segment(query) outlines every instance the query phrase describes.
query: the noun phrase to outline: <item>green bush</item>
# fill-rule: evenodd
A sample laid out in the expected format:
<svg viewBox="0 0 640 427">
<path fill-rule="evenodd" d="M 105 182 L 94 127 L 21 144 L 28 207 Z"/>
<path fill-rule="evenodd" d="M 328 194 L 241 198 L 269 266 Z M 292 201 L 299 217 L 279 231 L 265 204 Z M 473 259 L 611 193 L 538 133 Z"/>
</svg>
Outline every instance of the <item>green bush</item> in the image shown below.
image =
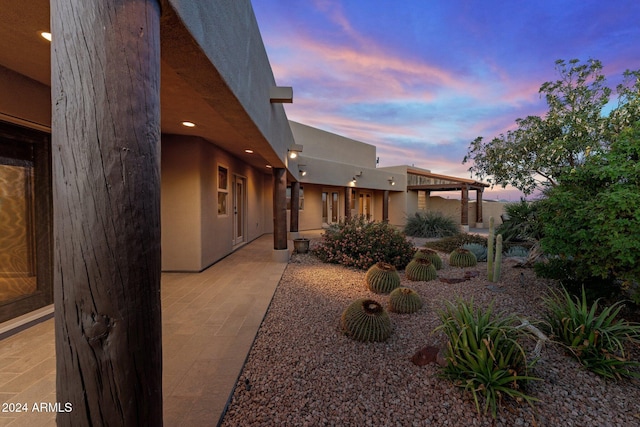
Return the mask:
<svg viewBox="0 0 640 427">
<path fill-rule="evenodd" d="M 406 236 L 387 223 L 383 222 L 371 222 L 361 217 L 355 217 L 344 221 L 326 231 L 323 235 L 319 244 L 313 249 L 313 253 L 320 258 L 323 262 L 336 263 L 361 269 L 367 269 L 372 265 L 378 262 L 384 262 L 392 265 L 399 269 L 404 268 L 411 260 L 415 251 L 413 245 L 407 241 Z"/>
<path fill-rule="evenodd" d="M 460 233 L 453 236 L 443 238 L 437 241 L 431 242 L 426 242 L 425 246 L 442 252 L 451 253 L 455 249 L 459 248 L 466 244 L 475 243 L 485 246 L 487 246 L 487 238 L 483 236 L 465 233 Z"/>
<path fill-rule="evenodd" d="M 444 216 L 438 212 L 417 212 L 412 216 L 408 217 L 404 230 L 405 234 L 415 237 L 436 238 L 450 236 L 457 234 L 459 231 L 459 227 L 455 220 Z"/>
<path fill-rule="evenodd" d="M 607 378 L 640 377 L 638 373 L 629 369 L 640 366 L 638 362 L 629 360 L 625 347 L 628 342 L 640 343 L 640 324 L 625 321 L 616 319 L 622 307 L 621 301 L 605 308 L 600 312 L 597 300 L 590 307 L 587 302 L 586 293 L 582 292 L 581 298 L 573 298 L 564 288 L 561 292 L 552 291 L 550 296 L 545 298 L 545 304 L 548 311 L 546 320 L 551 337 L 566 346 L 571 354 L 575 358 L 588 369 L 599 375 Z"/>
<path fill-rule="evenodd" d="M 504 222 L 496 228 L 495 235 L 502 234 L 505 242 L 520 242 L 541 239 L 543 234 L 543 226 L 538 214 L 538 202 L 529 202 L 522 200 L 519 202 L 506 204 L 505 209 Z"/>
<path fill-rule="evenodd" d="M 442 376 L 453 381 L 458 386 L 472 393 L 478 413 L 481 413 L 479 395 L 484 398 L 484 414 L 490 410 L 495 419 L 497 412 L 497 406 L 503 396 L 526 401 L 531 405 L 536 399 L 521 390 L 528 381 L 540 379 L 529 375 L 528 371 L 536 362 L 528 362 L 524 350 L 518 341 L 525 333 L 515 327 L 517 320 L 514 315 L 501 314 L 494 316 L 492 304 L 487 310 L 475 309 L 472 299 L 469 303 L 459 300 L 455 305 L 446 301 L 446 308 L 438 313 L 442 325 L 435 330 L 444 332 L 449 340 L 445 356 L 447 363 L 442 372 Z"/>
</svg>

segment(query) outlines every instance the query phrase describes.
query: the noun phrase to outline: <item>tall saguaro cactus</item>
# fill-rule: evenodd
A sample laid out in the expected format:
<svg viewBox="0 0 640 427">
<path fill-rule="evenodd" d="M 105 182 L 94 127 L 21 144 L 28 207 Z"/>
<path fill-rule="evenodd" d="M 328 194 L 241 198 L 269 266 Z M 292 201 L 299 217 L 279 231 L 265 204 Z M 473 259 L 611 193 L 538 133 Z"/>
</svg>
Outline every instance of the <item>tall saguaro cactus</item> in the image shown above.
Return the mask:
<svg viewBox="0 0 640 427">
<path fill-rule="evenodd" d="M 494 225 L 495 223 L 493 215 L 492 217 L 491 215 L 489 223 L 488 249 L 487 258 L 487 266 L 488 280 L 493 283 L 494 267 L 494 231 L 495 233 Z"/>
</svg>

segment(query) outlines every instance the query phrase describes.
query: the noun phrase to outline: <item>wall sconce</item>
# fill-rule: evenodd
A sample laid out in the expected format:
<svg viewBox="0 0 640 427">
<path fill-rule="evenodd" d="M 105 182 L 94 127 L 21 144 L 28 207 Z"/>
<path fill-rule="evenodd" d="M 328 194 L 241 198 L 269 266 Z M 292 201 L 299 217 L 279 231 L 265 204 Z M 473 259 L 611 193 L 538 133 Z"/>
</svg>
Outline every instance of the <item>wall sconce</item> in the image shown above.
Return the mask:
<svg viewBox="0 0 640 427">
<path fill-rule="evenodd" d="M 307 165 L 299 165 L 299 172 L 300 176 L 306 176 L 307 172 L 306 169 L 302 169 Z"/>
<path fill-rule="evenodd" d="M 394 186 L 395 184 L 394 178 L 393 176 L 388 180 L 390 185 Z"/>
<path fill-rule="evenodd" d="M 299 153 L 303 151 L 303 146 L 300 144 L 294 144 L 287 150 L 290 158 L 293 159 L 297 158 Z"/>
<path fill-rule="evenodd" d="M 354 184 L 357 183 L 357 180 L 355 176 L 353 177 L 351 182 Z"/>
</svg>

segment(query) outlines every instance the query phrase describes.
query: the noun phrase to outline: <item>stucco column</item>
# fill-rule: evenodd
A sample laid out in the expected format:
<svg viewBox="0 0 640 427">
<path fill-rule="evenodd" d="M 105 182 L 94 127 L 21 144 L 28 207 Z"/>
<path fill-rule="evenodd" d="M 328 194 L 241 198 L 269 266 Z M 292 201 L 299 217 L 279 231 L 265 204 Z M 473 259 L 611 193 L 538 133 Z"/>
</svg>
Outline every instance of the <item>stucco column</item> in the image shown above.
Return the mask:
<svg viewBox="0 0 640 427">
<path fill-rule="evenodd" d="M 286 219 L 286 170 L 283 168 L 273 168 L 274 185 L 273 188 L 273 209 L 274 237 L 274 259 L 284 261 L 288 260 Z"/>
<path fill-rule="evenodd" d="M 461 193 L 461 225 L 463 230 L 468 232 L 469 228 L 468 219 L 469 200 L 468 189 L 468 185 L 463 185 Z"/>
<path fill-rule="evenodd" d="M 345 187 L 345 209 L 344 211 L 345 219 L 347 219 L 351 218 L 351 214 L 352 194 L 352 188 L 350 187 Z"/>
<path fill-rule="evenodd" d="M 299 207 L 300 199 L 299 195 L 300 191 L 300 183 L 297 181 L 291 183 L 291 196 L 290 203 L 291 201 L 290 214 L 290 231 L 292 239 L 298 237 L 299 225 Z"/>
<path fill-rule="evenodd" d="M 67 0 L 51 2 L 50 20 L 53 37 L 51 46 L 52 152 L 54 267 L 55 341 L 56 353 L 56 399 L 63 405 L 56 418 L 57 426 L 162 426 L 163 420 L 160 280 L 161 276 L 160 203 L 160 6 L 157 0 L 107 0 L 101 1 Z M 63 410 L 67 402 L 73 409 Z"/>
<path fill-rule="evenodd" d="M 390 194 L 389 190 L 384 190 L 383 195 L 382 215 L 382 219 L 384 222 L 388 222 L 389 218 L 389 194 Z"/>
<path fill-rule="evenodd" d="M 477 197 L 476 198 L 476 227 L 478 228 L 482 228 L 484 227 L 483 222 L 483 188 L 480 188 L 476 190 Z"/>
</svg>

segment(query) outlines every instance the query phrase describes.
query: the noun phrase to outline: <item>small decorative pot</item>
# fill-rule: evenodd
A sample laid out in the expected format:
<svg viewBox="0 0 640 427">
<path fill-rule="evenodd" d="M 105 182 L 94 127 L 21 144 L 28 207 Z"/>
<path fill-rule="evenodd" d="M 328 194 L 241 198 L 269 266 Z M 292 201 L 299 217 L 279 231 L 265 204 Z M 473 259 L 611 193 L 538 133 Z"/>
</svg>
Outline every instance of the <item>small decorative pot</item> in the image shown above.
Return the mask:
<svg viewBox="0 0 640 427">
<path fill-rule="evenodd" d="M 293 240 L 294 245 L 294 249 L 296 253 L 307 253 L 309 250 L 310 239 L 306 238 L 298 238 Z"/>
</svg>

